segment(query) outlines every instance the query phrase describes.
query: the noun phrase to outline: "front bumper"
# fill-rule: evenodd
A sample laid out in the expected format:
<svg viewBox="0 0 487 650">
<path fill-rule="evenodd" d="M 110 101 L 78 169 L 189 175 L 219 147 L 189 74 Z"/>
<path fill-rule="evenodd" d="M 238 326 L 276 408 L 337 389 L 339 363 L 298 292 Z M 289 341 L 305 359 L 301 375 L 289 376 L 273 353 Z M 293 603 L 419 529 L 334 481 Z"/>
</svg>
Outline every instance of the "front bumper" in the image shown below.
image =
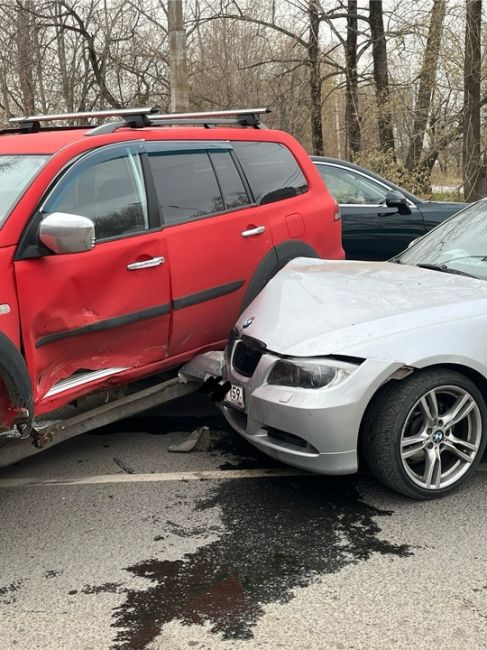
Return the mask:
<svg viewBox="0 0 487 650">
<path fill-rule="evenodd" d="M 232 363 L 232 356 L 237 340 L 227 352 L 227 358 L 220 352 L 218 369 L 215 365 L 215 356 L 212 357 L 212 367 L 207 374 L 220 375 L 233 384 L 244 388 L 245 410 L 240 410 L 223 401 L 221 408 L 227 420 L 236 431 L 252 444 L 268 455 L 278 460 L 299 468 L 322 474 L 345 474 L 357 472 L 358 467 L 358 439 L 361 422 L 368 404 L 377 390 L 403 364 L 389 360 L 369 359 L 364 361 L 345 381 L 331 388 L 315 389 L 304 389 L 267 384 L 267 378 L 272 367 L 279 357 L 264 351 L 251 377 L 244 376 L 237 371 Z M 204 367 L 205 363 L 198 362 L 199 368 Z M 183 370 L 194 364 L 194 359 Z"/>
</svg>

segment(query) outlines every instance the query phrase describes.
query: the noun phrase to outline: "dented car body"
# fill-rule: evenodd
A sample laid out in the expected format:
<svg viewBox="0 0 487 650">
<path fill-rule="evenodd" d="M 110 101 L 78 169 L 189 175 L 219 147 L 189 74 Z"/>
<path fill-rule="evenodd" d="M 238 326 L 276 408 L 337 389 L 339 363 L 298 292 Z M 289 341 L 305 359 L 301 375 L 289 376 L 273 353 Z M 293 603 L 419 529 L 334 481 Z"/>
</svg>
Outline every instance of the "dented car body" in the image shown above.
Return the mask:
<svg viewBox="0 0 487 650">
<path fill-rule="evenodd" d="M 340 262 L 297 258 L 280 271 L 239 318 L 222 363 L 221 375 L 231 386 L 222 404 L 226 418 L 237 432 L 268 455 L 302 469 L 328 474 L 355 473 L 362 458 L 381 481 L 408 496 L 425 499 L 446 494 L 468 478 L 481 458 L 486 443 L 487 351 L 486 346 L 487 316 L 487 200 L 483 200 L 442 224 L 391 262 Z"/>
<path fill-rule="evenodd" d="M 132 112 L 124 121 L 98 127 L 40 128 L 45 116 L 25 119 L 16 130 L 0 134 L 0 267 L 2 271 L 2 294 L 0 300 L 0 430 L 5 438 L 29 435 L 35 418 L 51 413 L 83 397 L 170 371 L 200 352 L 223 347 L 236 317 L 280 267 L 297 255 L 343 257 L 336 205 L 302 147 L 287 133 L 259 129 L 256 114 L 235 123 L 250 128 L 185 126 L 184 119 L 164 129 L 166 122 Z"/>
</svg>

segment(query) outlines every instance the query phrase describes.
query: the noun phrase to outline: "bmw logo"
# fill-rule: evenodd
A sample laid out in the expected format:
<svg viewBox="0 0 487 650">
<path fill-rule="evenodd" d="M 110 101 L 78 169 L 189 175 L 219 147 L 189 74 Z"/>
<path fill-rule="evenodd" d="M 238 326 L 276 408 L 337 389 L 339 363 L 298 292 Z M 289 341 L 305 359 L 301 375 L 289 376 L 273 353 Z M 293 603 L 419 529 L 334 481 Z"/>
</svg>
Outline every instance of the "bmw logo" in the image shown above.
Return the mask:
<svg viewBox="0 0 487 650">
<path fill-rule="evenodd" d="M 444 435 L 442 431 L 436 431 L 434 434 L 433 439 L 436 444 L 439 444 L 443 439 Z"/>
<path fill-rule="evenodd" d="M 243 323 L 242 327 L 245 329 L 249 327 L 253 322 L 255 319 L 255 317 L 250 317 Z"/>
</svg>

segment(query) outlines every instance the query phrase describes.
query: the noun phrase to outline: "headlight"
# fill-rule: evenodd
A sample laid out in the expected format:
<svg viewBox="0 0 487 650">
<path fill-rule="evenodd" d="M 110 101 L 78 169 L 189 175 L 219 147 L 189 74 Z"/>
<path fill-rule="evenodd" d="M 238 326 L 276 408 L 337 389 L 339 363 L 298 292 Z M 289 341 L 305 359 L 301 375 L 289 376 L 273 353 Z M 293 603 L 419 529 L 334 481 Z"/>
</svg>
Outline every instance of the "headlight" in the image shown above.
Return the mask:
<svg viewBox="0 0 487 650">
<path fill-rule="evenodd" d="M 350 364 L 334 365 L 317 361 L 297 360 L 279 360 L 273 367 L 269 375 L 267 380 L 269 384 L 314 389 L 325 387 L 331 387 L 342 382 L 355 370 L 356 366 Z"/>
</svg>

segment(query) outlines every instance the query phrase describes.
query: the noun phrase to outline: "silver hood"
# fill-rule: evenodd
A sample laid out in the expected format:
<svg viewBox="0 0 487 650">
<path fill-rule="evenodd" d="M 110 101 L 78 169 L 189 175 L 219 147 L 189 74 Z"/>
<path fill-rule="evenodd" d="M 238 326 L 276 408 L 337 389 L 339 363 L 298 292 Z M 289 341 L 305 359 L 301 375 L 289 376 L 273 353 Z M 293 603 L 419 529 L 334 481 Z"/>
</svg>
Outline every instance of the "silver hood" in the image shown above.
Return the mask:
<svg viewBox="0 0 487 650">
<path fill-rule="evenodd" d="M 425 351 L 414 350 L 419 346 L 442 350 L 447 345 L 452 345 L 464 333 L 466 337 L 478 337 L 485 331 L 487 316 L 487 282 L 467 277 L 386 262 L 341 262 L 299 258 L 292 261 L 277 274 L 241 316 L 237 324 L 238 331 L 264 342 L 270 351 L 293 356 L 320 356 L 338 354 L 408 360 L 426 356 Z"/>
</svg>

